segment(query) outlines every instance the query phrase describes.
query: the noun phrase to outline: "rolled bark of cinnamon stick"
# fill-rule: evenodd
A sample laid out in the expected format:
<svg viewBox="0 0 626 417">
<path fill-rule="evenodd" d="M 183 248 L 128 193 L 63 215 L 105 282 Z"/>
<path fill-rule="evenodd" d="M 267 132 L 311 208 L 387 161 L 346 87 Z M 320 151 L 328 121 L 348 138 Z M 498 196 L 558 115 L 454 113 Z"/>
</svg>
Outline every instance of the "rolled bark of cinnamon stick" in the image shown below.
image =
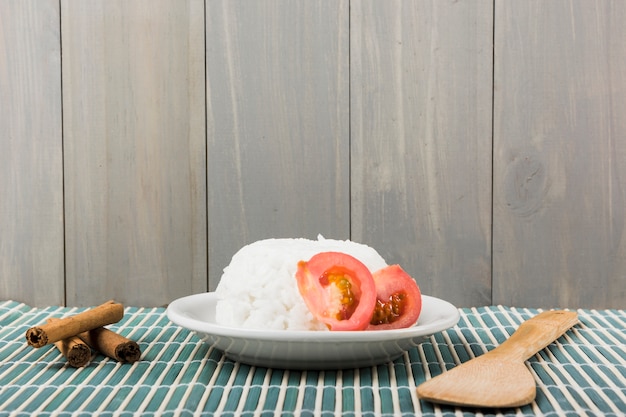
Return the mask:
<svg viewBox="0 0 626 417">
<path fill-rule="evenodd" d="M 69 364 L 74 367 L 82 367 L 87 365 L 91 358 L 91 350 L 88 345 L 76 336 L 74 336 L 54 342 L 54 344 L 66 359 Z M 50 322 L 61 320 L 56 318 L 51 318 L 47 320 Z"/>
<path fill-rule="evenodd" d="M 141 353 L 139 345 L 135 342 L 125 337 L 106 328 L 101 327 L 78 334 L 79 338 L 94 349 L 109 357 L 114 359 L 120 362 L 131 363 L 135 362 L 140 359 Z"/>
<path fill-rule="evenodd" d="M 73 316 L 68 317 L 52 321 L 41 326 L 33 327 L 27 330 L 26 337 L 28 344 L 37 348 L 74 336 L 80 333 L 120 321 L 123 317 L 124 313 L 124 309 L 122 305 L 111 300 L 101 305 Z"/>
</svg>

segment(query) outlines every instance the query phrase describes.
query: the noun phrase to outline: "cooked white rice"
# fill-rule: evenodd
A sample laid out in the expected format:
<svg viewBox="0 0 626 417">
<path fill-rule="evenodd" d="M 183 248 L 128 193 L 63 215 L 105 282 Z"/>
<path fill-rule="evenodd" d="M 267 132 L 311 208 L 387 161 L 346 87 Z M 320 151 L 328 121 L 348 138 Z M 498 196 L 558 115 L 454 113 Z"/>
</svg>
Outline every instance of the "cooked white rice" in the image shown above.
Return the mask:
<svg viewBox="0 0 626 417">
<path fill-rule="evenodd" d="M 221 325 L 253 329 L 294 330 L 326 330 L 325 325 L 313 318 L 299 292 L 295 277 L 298 261 L 309 260 L 315 253 L 330 251 L 346 253 L 358 259 L 373 272 L 387 266 L 384 259 L 371 247 L 350 241 L 344 241 L 328 239 L 319 236 L 318 240 L 298 239 L 268 239 L 255 242 L 240 249 L 233 257 L 230 263 L 225 269 L 216 290 L 220 298 L 216 310 L 216 322 Z"/>
</svg>

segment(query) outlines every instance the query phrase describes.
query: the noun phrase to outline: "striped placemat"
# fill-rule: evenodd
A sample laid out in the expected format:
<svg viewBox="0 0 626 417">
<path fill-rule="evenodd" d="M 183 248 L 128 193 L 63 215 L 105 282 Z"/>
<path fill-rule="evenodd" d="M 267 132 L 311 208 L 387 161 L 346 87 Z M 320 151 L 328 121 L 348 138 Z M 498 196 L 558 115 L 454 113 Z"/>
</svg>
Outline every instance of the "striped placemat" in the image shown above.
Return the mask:
<svg viewBox="0 0 626 417">
<path fill-rule="evenodd" d="M 416 398 L 415 388 L 422 382 L 493 348 L 506 339 L 521 322 L 536 314 L 538 310 L 493 306 L 460 310 L 461 318 L 457 326 L 432 336 L 424 344 L 410 350 L 394 362 L 374 367 L 335 371 L 291 371 L 250 366 L 225 359 L 221 352 L 203 343 L 192 333 L 171 323 L 162 308 L 126 307 L 124 319 L 110 328 L 138 342 L 142 350 L 142 360 L 133 364 L 122 364 L 98 355 L 85 368 L 72 368 L 52 345 L 35 350 L 26 344 L 24 334 L 29 327 L 44 323 L 47 318 L 74 314 L 85 309 L 59 307 L 35 308 L 13 301 L 0 302 L 0 416 L 82 416 L 93 415 L 116 416 L 355 416 L 467 416 L 471 415 L 534 416 L 625 416 L 626 410 L 626 310 L 578 310 L 580 323 L 557 341 L 529 360 L 528 365 L 537 379 L 537 399 L 531 404 L 520 408 L 500 410 L 478 410 L 434 405 Z"/>
</svg>

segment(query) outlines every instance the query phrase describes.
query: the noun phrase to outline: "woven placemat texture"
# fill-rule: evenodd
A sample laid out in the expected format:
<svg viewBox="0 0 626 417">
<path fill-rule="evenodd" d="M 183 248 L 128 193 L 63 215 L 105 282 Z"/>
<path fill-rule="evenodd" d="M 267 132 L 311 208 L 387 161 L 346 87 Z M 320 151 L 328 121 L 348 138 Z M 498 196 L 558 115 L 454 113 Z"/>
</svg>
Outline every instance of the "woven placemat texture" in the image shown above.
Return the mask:
<svg viewBox="0 0 626 417">
<path fill-rule="evenodd" d="M 71 368 L 53 345 L 35 349 L 27 345 L 24 335 L 29 327 L 42 324 L 49 317 L 61 317 L 77 313 L 86 309 L 62 307 L 35 308 L 13 301 L 0 301 L 0 416 L 214 416 L 460 416 L 480 415 L 525 416 L 625 416 L 626 409 L 626 310 L 578 310 L 580 323 L 555 342 L 529 360 L 527 364 L 537 379 L 537 398 L 532 404 L 515 409 L 481 410 L 434 405 L 417 399 L 415 388 L 422 382 L 495 347 L 507 338 L 521 322 L 535 315 L 539 310 L 493 306 L 460 310 L 461 318 L 455 327 L 434 335 L 393 362 L 375 367 L 335 371 L 291 371 L 249 366 L 226 359 L 221 352 L 201 342 L 193 333 L 170 322 L 163 308 L 126 307 L 124 319 L 110 328 L 136 341 L 142 349 L 142 359 L 132 364 L 123 364 L 99 355 L 94 356 L 88 367 Z"/>
</svg>

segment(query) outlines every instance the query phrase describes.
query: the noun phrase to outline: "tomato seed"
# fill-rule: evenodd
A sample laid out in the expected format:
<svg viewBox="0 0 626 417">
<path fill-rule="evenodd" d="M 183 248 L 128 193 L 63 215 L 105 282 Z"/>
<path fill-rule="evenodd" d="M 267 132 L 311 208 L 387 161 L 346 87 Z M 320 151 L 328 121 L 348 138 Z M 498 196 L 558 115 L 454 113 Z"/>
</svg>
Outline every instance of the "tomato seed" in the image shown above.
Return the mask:
<svg viewBox="0 0 626 417">
<path fill-rule="evenodd" d="M 397 293 L 390 296 L 388 301 L 377 300 L 372 318 L 370 322 L 371 325 L 390 324 L 397 320 L 403 313 L 405 293 Z"/>
</svg>

